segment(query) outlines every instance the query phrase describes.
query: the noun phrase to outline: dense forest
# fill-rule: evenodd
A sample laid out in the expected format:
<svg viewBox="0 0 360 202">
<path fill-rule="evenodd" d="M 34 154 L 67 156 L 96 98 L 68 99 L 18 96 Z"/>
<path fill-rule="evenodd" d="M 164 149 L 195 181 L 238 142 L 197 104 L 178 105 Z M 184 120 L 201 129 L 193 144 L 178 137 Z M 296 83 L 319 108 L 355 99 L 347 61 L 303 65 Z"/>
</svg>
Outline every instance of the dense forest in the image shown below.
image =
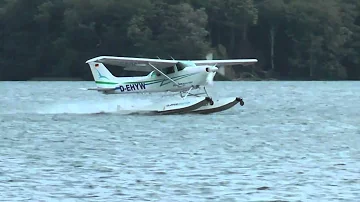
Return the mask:
<svg viewBox="0 0 360 202">
<path fill-rule="evenodd" d="M 215 59 L 236 58 L 256 58 L 260 61 L 255 66 L 239 68 L 232 73 L 239 78 L 279 79 L 296 80 L 336 80 L 347 79 L 356 80 L 360 79 L 360 0 L 355 0 L 0 0 L 0 80 L 26 80 L 36 77 L 77 77 L 88 80 L 93 78 L 85 61 L 96 56 L 103 55 L 160 58 L 168 59 L 172 57 L 178 59 L 204 59 L 207 53 L 212 52 Z M 129 74 L 119 70 L 118 75 Z"/>
</svg>

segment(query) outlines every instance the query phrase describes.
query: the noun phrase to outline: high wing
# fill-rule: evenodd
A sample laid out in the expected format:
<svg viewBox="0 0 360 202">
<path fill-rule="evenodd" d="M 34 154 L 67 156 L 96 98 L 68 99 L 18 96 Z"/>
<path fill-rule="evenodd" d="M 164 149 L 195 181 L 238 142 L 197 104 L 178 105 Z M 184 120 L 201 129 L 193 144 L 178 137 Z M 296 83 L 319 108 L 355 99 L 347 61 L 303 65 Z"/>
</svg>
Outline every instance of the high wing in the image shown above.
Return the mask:
<svg viewBox="0 0 360 202">
<path fill-rule="evenodd" d="M 192 62 L 196 64 L 197 65 L 211 65 L 209 66 L 215 65 L 224 66 L 237 65 L 241 65 L 245 66 L 253 64 L 259 61 L 256 59 L 226 59 L 224 60 L 193 60 Z"/>
<path fill-rule="evenodd" d="M 142 58 L 125 57 L 105 56 L 100 56 L 86 61 L 86 63 L 95 62 L 97 62 L 111 65 L 124 67 L 125 70 L 133 71 L 137 71 L 148 72 L 154 70 L 154 69 L 151 65 L 155 66 L 158 69 L 169 67 L 174 65 L 179 62 L 175 60 L 156 59 Z"/>
</svg>

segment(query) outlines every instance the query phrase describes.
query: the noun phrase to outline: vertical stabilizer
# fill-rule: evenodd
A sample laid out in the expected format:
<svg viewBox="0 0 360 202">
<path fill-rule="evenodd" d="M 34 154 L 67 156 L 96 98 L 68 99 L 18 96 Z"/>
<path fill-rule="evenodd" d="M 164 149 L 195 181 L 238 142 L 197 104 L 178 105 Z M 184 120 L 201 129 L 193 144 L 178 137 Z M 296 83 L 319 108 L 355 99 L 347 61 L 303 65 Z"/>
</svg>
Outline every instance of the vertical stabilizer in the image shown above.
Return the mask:
<svg viewBox="0 0 360 202">
<path fill-rule="evenodd" d="M 104 87 L 104 85 L 113 85 L 117 83 L 116 80 L 117 80 L 115 76 L 111 74 L 109 70 L 103 65 L 105 64 L 94 62 L 89 62 L 88 64 L 90 67 L 94 80 L 96 83 L 98 87 Z"/>
</svg>

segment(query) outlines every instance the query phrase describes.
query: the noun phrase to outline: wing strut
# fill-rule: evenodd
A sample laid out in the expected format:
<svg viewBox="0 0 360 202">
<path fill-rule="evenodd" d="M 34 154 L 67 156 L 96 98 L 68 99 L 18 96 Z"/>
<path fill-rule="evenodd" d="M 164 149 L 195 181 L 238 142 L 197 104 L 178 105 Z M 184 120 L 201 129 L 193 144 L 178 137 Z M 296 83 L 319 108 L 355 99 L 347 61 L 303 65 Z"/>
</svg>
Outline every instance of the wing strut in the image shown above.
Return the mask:
<svg viewBox="0 0 360 202">
<path fill-rule="evenodd" d="M 148 64 L 155 69 L 157 71 L 168 79 L 172 82 L 179 87 L 181 86 L 175 81 L 161 71 L 153 65 L 150 63 Z"/>
</svg>

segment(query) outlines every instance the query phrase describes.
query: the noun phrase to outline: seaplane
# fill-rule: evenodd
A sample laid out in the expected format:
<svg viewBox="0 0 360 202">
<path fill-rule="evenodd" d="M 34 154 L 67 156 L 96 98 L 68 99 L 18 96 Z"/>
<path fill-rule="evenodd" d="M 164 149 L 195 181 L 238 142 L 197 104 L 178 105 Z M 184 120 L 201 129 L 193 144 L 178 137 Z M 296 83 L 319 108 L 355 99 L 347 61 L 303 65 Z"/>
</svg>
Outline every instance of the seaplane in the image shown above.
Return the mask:
<svg viewBox="0 0 360 202">
<path fill-rule="evenodd" d="M 85 88 L 85 90 L 91 90 L 107 94 L 127 94 L 136 93 L 145 94 L 149 93 L 170 92 L 179 94 L 179 98 L 175 100 L 165 101 L 145 106 L 139 107 L 134 110 L 129 110 L 133 113 L 168 114 L 182 114 L 187 113 L 208 114 L 223 111 L 229 109 L 239 103 L 242 107 L 245 103 L 241 97 L 227 97 L 215 99 L 208 94 L 206 87 L 212 86 L 214 77 L 217 72 L 223 72 L 225 67 L 236 65 L 246 66 L 256 63 L 258 59 L 212 59 L 212 55 L 207 55 L 205 60 L 189 60 L 163 59 L 159 58 L 155 59 L 147 58 L 125 57 L 113 56 L 100 56 L 90 59 L 86 62 L 89 66 L 93 76 L 96 86 L 92 88 Z M 108 65 L 121 67 L 128 71 L 145 72 L 144 76 L 126 77 L 117 77 L 112 74 L 105 65 Z M 118 104 L 117 109 L 118 112 L 127 111 Z"/>
</svg>

